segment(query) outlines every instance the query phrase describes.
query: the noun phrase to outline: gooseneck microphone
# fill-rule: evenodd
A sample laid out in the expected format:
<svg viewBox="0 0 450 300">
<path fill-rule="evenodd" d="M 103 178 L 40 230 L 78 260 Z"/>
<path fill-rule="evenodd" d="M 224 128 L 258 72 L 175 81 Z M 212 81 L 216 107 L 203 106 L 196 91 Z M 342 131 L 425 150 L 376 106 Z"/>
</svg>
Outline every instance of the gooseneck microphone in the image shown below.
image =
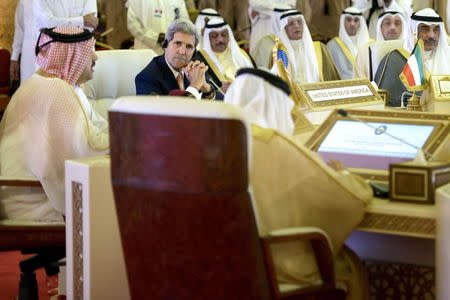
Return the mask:
<svg viewBox="0 0 450 300">
<path fill-rule="evenodd" d="M 375 135 L 379 135 L 384 134 L 394 139 L 399 141 L 404 144 L 409 146 L 417 150 L 418 151 L 423 151 L 424 154 L 432 160 L 434 160 L 432 154 L 422 148 L 410 143 L 399 137 L 393 135 L 387 132 L 387 126 L 383 125 L 376 127 L 367 122 L 364 121 L 352 115 L 345 110 L 343 109 L 338 109 L 337 112 L 340 116 L 347 117 L 351 119 L 361 123 L 373 129 L 374 129 L 374 133 Z"/>
<path fill-rule="evenodd" d="M 219 92 L 224 96 L 225 96 L 225 94 L 216 84 L 211 78 L 209 75 L 207 76 L 205 76 L 205 81 L 208 83 Z"/>
</svg>

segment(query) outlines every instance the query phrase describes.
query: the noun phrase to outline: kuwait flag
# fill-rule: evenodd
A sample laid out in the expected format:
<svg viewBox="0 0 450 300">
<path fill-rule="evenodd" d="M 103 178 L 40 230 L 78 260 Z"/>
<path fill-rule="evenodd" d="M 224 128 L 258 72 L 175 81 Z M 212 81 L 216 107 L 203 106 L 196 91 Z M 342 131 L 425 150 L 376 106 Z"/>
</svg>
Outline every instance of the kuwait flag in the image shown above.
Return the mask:
<svg viewBox="0 0 450 300">
<path fill-rule="evenodd" d="M 424 90 L 426 87 L 425 75 L 422 55 L 424 46 L 423 45 L 423 40 L 419 39 L 414 48 L 403 69 L 401 74 L 399 76 L 406 88 L 411 91 L 417 91 Z"/>
</svg>

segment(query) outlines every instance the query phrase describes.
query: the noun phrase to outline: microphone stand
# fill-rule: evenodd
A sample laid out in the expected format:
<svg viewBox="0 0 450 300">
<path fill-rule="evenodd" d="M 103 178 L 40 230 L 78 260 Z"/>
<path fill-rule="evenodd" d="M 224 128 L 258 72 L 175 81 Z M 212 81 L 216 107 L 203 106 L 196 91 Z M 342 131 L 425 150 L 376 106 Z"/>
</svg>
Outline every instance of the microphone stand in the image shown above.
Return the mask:
<svg viewBox="0 0 450 300">
<path fill-rule="evenodd" d="M 214 88 L 224 96 L 225 96 L 225 94 L 214 82 L 214 81 L 209 78 L 206 79 L 209 84 L 213 86 L 214 86 Z"/>
</svg>

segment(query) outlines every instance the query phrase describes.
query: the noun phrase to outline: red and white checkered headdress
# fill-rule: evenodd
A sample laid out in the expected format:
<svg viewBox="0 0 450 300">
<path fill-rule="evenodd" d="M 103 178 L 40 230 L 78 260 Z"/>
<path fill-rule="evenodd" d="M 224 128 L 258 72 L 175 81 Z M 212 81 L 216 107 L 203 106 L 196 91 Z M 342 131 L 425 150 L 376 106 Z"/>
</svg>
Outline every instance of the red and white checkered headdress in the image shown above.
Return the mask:
<svg viewBox="0 0 450 300">
<path fill-rule="evenodd" d="M 39 66 L 47 72 L 56 76 L 66 81 L 71 85 L 75 85 L 82 73 L 88 63 L 92 58 L 91 54 L 94 49 L 95 41 L 91 33 L 78 27 L 68 26 L 64 26 L 51 29 L 43 29 L 36 45 L 36 61 Z"/>
</svg>

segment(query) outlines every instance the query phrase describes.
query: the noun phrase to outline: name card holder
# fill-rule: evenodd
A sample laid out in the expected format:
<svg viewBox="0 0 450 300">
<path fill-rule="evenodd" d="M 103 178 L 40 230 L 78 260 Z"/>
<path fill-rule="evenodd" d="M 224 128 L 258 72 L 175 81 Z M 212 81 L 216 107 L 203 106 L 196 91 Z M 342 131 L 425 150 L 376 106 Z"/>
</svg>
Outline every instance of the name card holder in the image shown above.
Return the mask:
<svg viewBox="0 0 450 300">
<path fill-rule="evenodd" d="M 336 108 L 341 108 L 362 107 L 380 104 L 384 104 L 384 100 L 378 93 L 372 85 L 367 79 L 354 79 L 350 80 L 328 81 L 327 82 L 300 84 L 298 85 L 301 91 L 302 96 L 307 102 L 310 109 L 314 111 L 332 110 Z"/>
<path fill-rule="evenodd" d="M 439 76 L 434 75 L 430 77 L 430 85 L 431 93 L 433 101 L 442 102 L 450 102 L 450 75 L 440 76 Z"/>
<path fill-rule="evenodd" d="M 434 194 L 436 188 L 449 182 L 450 182 L 450 163 L 446 162 L 438 162 L 432 161 L 425 165 L 418 165 L 410 161 L 390 165 L 389 180 L 389 197 L 391 201 L 399 201 L 429 204 L 434 204 Z"/>
</svg>

